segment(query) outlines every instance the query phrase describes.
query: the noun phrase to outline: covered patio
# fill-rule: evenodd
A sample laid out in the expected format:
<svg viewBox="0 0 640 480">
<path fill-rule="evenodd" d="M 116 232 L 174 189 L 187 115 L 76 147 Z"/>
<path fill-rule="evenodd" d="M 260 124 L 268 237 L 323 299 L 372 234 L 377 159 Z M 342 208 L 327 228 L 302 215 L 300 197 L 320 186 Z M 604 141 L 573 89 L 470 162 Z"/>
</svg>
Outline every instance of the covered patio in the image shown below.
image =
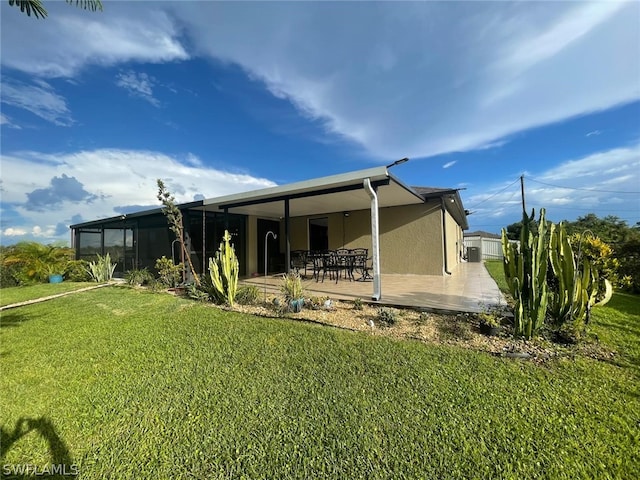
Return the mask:
<svg viewBox="0 0 640 480">
<path fill-rule="evenodd" d="M 370 301 L 371 281 L 358 282 L 342 278 L 337 282 L 327 279 L 323 282 L 308 277 L 302 281 L 307 296 L 330 297 L 331 299 L 352 301 L 359 298 L 368 303 L 389 306 L 408 307 L 433 311 L 456 312 L 480 312 L 483 308 L 501 303 L 505 305 L 505 300 L 497 285 L 482 263 L 460 263 L 449 276 L 420 275 L 382 274 L 381 279 L 384 294 L 379 301 Z M 279 295 L 282 282 L 282 275 L 274 275 L 266 277 L 262 276 L 243 279 L 240 284 L 257 286 L 263 293 L 266 288 L 267 298 Z"/>
</svg>

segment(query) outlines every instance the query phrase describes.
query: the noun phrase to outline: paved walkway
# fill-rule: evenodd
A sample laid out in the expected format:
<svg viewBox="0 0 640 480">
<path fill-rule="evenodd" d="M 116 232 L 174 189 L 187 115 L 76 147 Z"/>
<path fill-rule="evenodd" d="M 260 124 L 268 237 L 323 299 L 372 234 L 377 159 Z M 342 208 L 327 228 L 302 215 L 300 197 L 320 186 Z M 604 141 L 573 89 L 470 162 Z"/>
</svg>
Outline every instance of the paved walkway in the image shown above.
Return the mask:
<svg viewBox="0 0 640 480">
<path fill-rule="evenodd" d="M 500 303 L 505 304 L 504 297 L 482 263 L 460 263 L 450 275 L 442 276 L 385 274 L 381 278 L 382 299 L 376 304 L 419 308 L 429 310 L 464 312 L 479 312 L 486 306 Z M 328 278 L 323 282 L 317 282 L 313 279 L 303 280 L 303 286 L 308 295 L 317 296 L 328 296 L 333 299 L 350 300 L 360 298 L 364 301 L 370 301 L 373 290 L 373 282 L 351 282 L 342 278 L 336 283 Z M 243 279 L 240 283 L 256 285 L 263 292 L 266 286 L 267 296 L 273 296 L 280 293 L 281 275 L 266 277 L 258 277 Z"/>
</svg>

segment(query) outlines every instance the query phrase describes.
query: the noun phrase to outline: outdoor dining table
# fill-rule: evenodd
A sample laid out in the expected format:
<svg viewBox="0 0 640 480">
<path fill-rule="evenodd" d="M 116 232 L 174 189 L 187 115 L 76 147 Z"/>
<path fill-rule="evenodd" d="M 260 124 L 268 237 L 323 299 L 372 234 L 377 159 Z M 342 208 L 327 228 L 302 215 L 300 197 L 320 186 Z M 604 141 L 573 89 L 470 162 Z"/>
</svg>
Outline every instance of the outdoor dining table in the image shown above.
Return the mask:
<svg viewBox="0 0 640 480">
<path fill-rule="evenodd" d="M 372 278 L 369 273 L 369 269 L 367 266 L 368 257 L 366 249 L 360 249 L 357 253 L 352 251 L 339 249 L 340 250 L 316 251 L 307 252 L 306 259 L 311 262 L 313 266 L 313 276 L 318 282 L 320 278 L 321 273 L 323 282 L 325 277 L 328 273 L 331 278 L 334 274 L 336 283 L 337 283 L 342 272 L 351 281 L 364 281 Z M 360 272 L 360 277 L 356 279 L 354 274 Z"/>
</svg>

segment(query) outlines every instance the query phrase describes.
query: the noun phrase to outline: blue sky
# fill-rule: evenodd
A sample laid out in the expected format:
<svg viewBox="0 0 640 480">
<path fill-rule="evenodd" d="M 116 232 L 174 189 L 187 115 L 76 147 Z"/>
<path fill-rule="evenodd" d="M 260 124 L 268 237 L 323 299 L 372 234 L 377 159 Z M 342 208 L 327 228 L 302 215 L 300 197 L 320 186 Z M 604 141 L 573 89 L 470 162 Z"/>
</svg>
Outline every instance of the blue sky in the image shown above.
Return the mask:
<svg viewBox="0 0 640 480">
<path fill-rule="evenodd" d="M 470 229 L 496 232 L 521 218 L 519 176 L 525 174 L 527 207 L 546 207 L 548 218 L 558 221 L 592 213 L 618 216 L 632 225 L 640 220 L 640 2 L 282 2 L 104 2 L 104 12 L 91 13 L 60 2 L 44 1 L 50 16 L 43 20 L 28 17 L 1 1 L 1 79 L 0 104 L 2 201 L 0 227 L 4 245 L 29 238 L 45 242 L 69 239 L 69 224 L 156 206 L 156 178 L 163 178 L 180 202 L 216 196 L 387 164 L 406 156 L 412 161 L 394 168 L 394 173 L 410 185 L 463 188 L 461 195 L 469 216 Z"/>
</svg>

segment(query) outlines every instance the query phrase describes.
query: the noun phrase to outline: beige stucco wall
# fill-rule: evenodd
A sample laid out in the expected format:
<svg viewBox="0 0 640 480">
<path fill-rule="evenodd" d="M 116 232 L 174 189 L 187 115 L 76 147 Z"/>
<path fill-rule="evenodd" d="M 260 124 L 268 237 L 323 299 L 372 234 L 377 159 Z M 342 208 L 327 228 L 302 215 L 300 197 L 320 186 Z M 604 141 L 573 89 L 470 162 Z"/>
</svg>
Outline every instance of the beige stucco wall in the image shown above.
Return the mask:
<svg viewBox="0 0 640 480">
<path fill-rule="evenodd" d="M 444 210 L 445 220 L 446 235 L 447 245 L 446 249 L 447 257 L 447 268 L 449 272 L 453 271 L 459 262 L 460 244 L 459 233 L 460 229 L 456 222 L 449 212 Z"/>
<path fill-rule="evenodd" d="M 444 254 L 442 230 L 442 210 L 440 201 L 436 200 L 423 204 L 384 208 L 379 211 L 380 231 L 381 272 L 387 274 L 417 274 L 444 275 Z M 305 250 L 309 248 L 308 223 L 309 218 L 328 217 L 329 249 L 348 248 L 367 248 L 371 253 L 371 210 L 350 211 L 346 218 L 342 212 L 315 216 L 294 217 L 290 219 L 290 232 L 291 250 Z M 462 244 L 462 231 L 450 214 L 445 211 L 445 220 L 447 239 L 447 257 L 450 272 L 459 261 Z M 247 232 L 248 236 L 247 273 L 257 271 L 257 217 L 248 217 Z M 282 220 L 279 235 L 281 251 L 285 249 L 284 224 Z"/>
</svg>

